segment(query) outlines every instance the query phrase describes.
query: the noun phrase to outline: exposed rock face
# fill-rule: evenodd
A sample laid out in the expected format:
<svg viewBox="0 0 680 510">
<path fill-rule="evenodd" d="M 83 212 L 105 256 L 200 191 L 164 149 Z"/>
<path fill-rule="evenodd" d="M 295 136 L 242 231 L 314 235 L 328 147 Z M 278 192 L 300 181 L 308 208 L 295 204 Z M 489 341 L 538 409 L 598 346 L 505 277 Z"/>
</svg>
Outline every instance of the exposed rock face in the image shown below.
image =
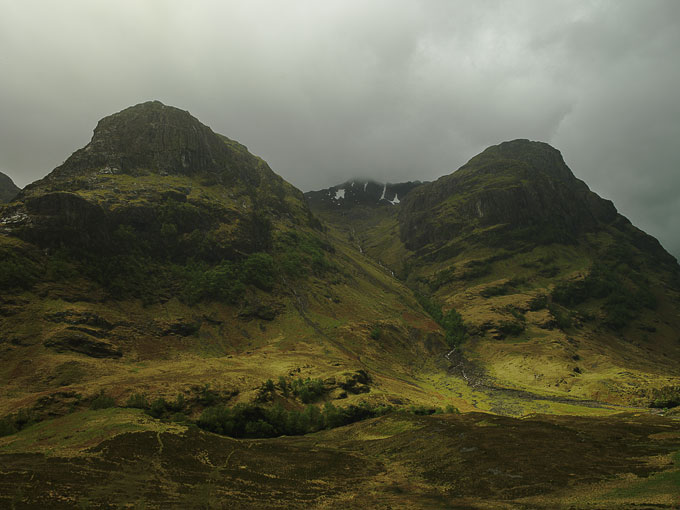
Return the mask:
<svg viewBox="0 0 680 510">
<path fill-rule="evenodd" d="M 409 249 L 418 250 L 429 244 L 444 243 L 477 230 L 499 227 L 499 231 L 504 231 L 525 229 L 528 234 L 540 231 L 551 236 L 550 241 L 597 229 L 601 225 L 627 220 L 618 215 L 613 204 L 592 192 L 584 182 L 576 178 L 564 162 L 559 151 L 544 143 L 516 140 L 490 147 L 452 174 L 417 188 L 405 198 L 399 217 L 402 240 Z"/>
<path fill-rule="evenodd" d="M 409 192 L 423 183 L 419 181 L 412 181 L 401 183 L 380 183 L 369 180 L 354 179 L 333 187 L 316 191 L 305 192 L 305 197 L 313 210 L 327 209 L 340 210 L 347 210 L 359 206 L 373 207 L 394 206 L 400 203 Z"/>
<path fill-rule="evenodd" d="M 14 183 L 10 177 L 1 172 L 0 173 L 0 203 L 7 202 L 11 201 L 20 191 L 20 189 Z"/>
</svg>

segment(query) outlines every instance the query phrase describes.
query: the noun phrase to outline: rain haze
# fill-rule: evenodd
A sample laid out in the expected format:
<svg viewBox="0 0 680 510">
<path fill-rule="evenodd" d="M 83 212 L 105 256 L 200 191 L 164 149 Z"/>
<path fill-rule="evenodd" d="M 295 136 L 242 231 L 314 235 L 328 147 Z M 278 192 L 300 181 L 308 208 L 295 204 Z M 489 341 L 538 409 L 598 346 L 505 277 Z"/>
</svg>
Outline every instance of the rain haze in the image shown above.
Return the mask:
<svg viewBox="0 0 680 510">
<path fill-rule="evenodd" d="M 152 98 L 188 111 L 218 132 L 237 140 L 268 161 L 272 169 L 303 190 L 324 188 L 358 176 L 384 181 L 431 180 L 451 172 L 487 146 L 520 137 L 544 141 L 561 150 L 569 167 L 598 194 L 611 200 L 636 225 L 655 236 L 678 257 L 680 253 L 680 37 L 680 4 L 677 0 L 545 1 L 332 0 L 250 1 L 72 1 L 0 0 L 0 168 L 21 187 L 45 175 L 88 141 L 99 118 Z"/>
</svg>

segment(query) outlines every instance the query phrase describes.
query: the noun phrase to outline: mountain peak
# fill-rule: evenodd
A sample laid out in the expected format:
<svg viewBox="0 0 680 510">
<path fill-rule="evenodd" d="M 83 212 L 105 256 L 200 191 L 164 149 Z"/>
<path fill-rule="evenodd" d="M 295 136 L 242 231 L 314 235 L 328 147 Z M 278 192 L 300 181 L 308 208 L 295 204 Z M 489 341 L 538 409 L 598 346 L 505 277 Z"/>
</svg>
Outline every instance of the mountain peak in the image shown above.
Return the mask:
<svg viewBox="0 0 680 510">
<path fill-rule="evenodd" d="M 558 150 L 545 143 L 519 139 L 498 144 L 487 148 L 456 171 L 416 190 L 407 197 L 400 211 L 402 222 L 402 239 L 410 249 L 418 249 L 430 244 L 437 246 L 448 243 L 455 238 L 462 238 L 484 229 L 491 235 L 519 238 L 520 232 L 523 237 L 545 238 L 545 242 L 569 238 L 579 233 L 596 230 L 619 219 L 616 209 L 610 201 L 601 198 L 591 191 L 585 183 L 574 176 Z"/>
<path fill-rule="evenodd" d="M 128 108 L 100 120 L 88 145 L 75 153 L 61 166 L 52 173 L 51 178 L 69 178 L 73 176 L 94 171 L 102 173 L 124 173 L 128 174 L 149 173 L 193 175 L 209 173 L 226 174 L 232 178 L 241 166 L 237 162 L 250 155 L 245 147 L 214 132 L 186 111 L 155 101 L 149 101 Z"/>
<path fill-rule="evenodd" d="M 510 140 L 489 147 L 473 158 L 456 173 L 464 173 L 473 172 L 477 173 L 494 172 L 506 172 L 511 167 L 527 176 L 533 176 L 541 174 L 560 180 L 568 181 L 576 179 L 564 161 L 561 152 L 547 143 L 525 139 Z"/>
</svg>

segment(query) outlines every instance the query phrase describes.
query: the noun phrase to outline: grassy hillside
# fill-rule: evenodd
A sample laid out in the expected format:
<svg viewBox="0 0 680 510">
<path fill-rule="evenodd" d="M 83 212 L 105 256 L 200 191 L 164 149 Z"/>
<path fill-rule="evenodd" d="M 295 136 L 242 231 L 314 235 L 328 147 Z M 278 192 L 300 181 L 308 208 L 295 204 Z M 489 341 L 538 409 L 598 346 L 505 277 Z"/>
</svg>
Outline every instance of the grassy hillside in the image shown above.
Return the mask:
<svg viewBox="0 0 680 510">
<path fill-rule="evenodd" d="M 653 239 L 637 229 L 572 175 L 557 151 L 544 144 L 519 140 L 491 147 L 452 174 L 412 190 L 401 204 L 392 208 L 360 208 L 339 214 L 330 209 L 315 210 L 340 236 L 389 269 L 430 304 L 460 313 L 468 334 L 451 358 L 454 372 L 465 376 L 474 387 L 502 387 L 556 397 L 571 397 L 637 405 L 648 405 L 659 391 L 678 386 L 680 350 L 679 324 L 680 272 L 676 261 Z"/>
<path fill-rule="evenodd" d="M 0 506 L 10 508 L 440 508 L 611 508 L 640 504 L 671 505 L 677 483 L 680 436 L 676 411 L 658 411 L 680 404 L 677 264 L 644 235 L 570 181 L 568 169 L 545 175 L 541 165 L 561 160 L 539 147 L 527 163 L 493 163 L 507 157 L 492 150 L 443 182 L 398 188 L 404 201 L 374 206 L 356 196 L 356 206 L 311 211 L 301 194 L 243 146 L 214 132 L 187 113 L 152 101 L 102 119 L 90 142 L 44 179 L 29 186 L 0 211 Z M 571 236 L 533 237 L 552 215 L 534 224 L 526 213 L 506 214 L 519 196 L 536 198 L 554 188 L 553 178 L 566 182 L 572 191 L 559 192 L 592 204 L 588 218 L 566 205 L 558 231 Z"/>
<path fill-rule="evenodd" d="M 124 408 L 131 396 L 142 395 L 149 405 L 160 399 L 170 403 L 182 394 L 184 419 L 195 420 L 206 407 L 205 393 L 216 394 L 211 404 L 232 405 L 254 401 L 267 380 L 325 381 L 316 404 L 332 400 L 350 405 L 361 400 L 378 407 L 397 399 L 401 405 L 429 403 L 430 397 L 418 384 L 420 372 L 435 370 L 445 348 L 440 328 L 420 307 L 410 291 L 380 267 L 330 236 L 308 209 L 300 193 L 239 144 L 214 133 L 186 113 L 155 103 L 135 106 L 100 122 L 92 142 L 42 181 L 32 184 L 2 210 L 0 281 L 3 287 L 0 355 L 2 359 L 0 411 L 9 430 L 89 408 L 102 395 Z M 122 153 L 130 142 L 129 129 L 146 138 L 144 123 L 150 120 L 169 123 L 170 147 L 165 139 L 150 142 L 154 160 Z M 175 128 L 183 123 L 190 132 L 203 132 L 207 140 L 185 142 L 194 159 L 174 158 L 184 137 Z M 276 400 L 293 410 L 305 407 L 299 395 L 279 395 L 280 391 L 264 403 Z"/>
<path fill-rule="evenodd" d="M 679 478 L 680 422 L 666 418 L 628 414 L 607 418 L 551 417 L 534 415 L 521 420 L 486 414 L 423 416 L 396 413 L 307 436 L 260 440 L 237 440 L 204 432 L 182 425 L 153 421 L 136 410 L 121 411 L 108 409 L 72 415 L 26 429 L 13 438 L 0 438 L 0 502 L 7 508 L 135 508 L 250 508 L 257 509 L 300 508 L 330 509 L 341 508 L 421 509 L 452 508 L 509 509 L 536 508 L 670 508 L 676 502 Z"/>
</svg>

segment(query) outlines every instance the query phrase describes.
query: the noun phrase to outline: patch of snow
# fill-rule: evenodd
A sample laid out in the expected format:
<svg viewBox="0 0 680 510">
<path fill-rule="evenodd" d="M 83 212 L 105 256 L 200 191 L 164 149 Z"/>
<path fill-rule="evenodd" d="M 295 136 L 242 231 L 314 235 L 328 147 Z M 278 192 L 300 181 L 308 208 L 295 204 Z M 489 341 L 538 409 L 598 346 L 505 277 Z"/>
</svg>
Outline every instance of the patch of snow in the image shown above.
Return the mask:
<svg viewBox="0 0 680 510">
<path fill-rule="evenodd" d="M 354 185 L 354 181 L 351 182 L 351 187 L 353 188 Z"/>
<path fill-rule="evenodd" d="M 335 198 L 336 200 L 343 199 L 344 199 L 345 195 L 345 189 L 340 189 L 336 191 Z"/>
<path fill-rule="evenodd" d="M 387 184 L 385 182 L 384 186 L 381 197 L 380 197 L 379 201 L 385 199 L 385 196 Z"/>
<path fill-rule="evenodd" d="M 395 193 L 395 196 L 393 200 L 391 201 L 387 200 L 393 205 L 397 205 L 396 204 L 400 203 L 400 201 L 398 197 L 398 194 Z"/>
<path fill-rule="evenodd" d="M 364 185 L 363 191 L 365 192 L 367 187 L 368 182 L 365 182 Z"/>
</svg>

